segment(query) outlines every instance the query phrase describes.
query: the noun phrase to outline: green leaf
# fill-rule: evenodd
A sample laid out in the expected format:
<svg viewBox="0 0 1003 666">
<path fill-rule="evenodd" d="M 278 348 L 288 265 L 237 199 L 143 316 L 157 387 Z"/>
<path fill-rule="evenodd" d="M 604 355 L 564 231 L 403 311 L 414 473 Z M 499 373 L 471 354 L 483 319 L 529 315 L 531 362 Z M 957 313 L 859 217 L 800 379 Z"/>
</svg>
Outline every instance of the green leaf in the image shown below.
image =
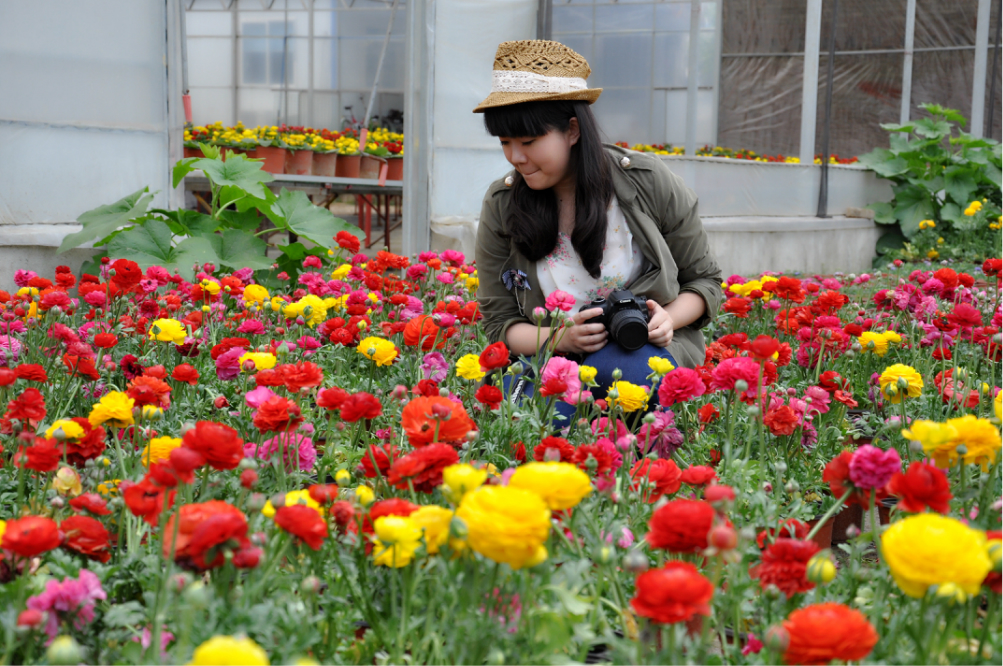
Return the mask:
<svg viewBox="0 0 1003 666">
<path fill-rule="evenodd" d="M 267 210 L 267 214 L 278 227 L 283 228 L 326 248 L 331 250 L 335 245 L 334 238 L 338 231 L 344 230 L 352 232 L 356 228 L 339 218 L 335 218 L 329 210 L 313 205 L 303 191 L 290 191 L 283 188 L 277 199 Z"/>
<path fill-rule="evenodd" d="M 129 601 L 112 605 L 103 616 L 103 622 L 106 627 L 133 627 L 145 619 L 146 613 L 141 604 L 136 601 Z"/>
<path fill-rule="evenodd" d="M 962 210 L 959 206 L 953 203 L 945 203 L 940 210 L 940 219 L 954 223 L 963 217 Z"/>
<path fill-rule="evenodd" d="M 176 163 L 172 171 L 173 183 L 173 187 L 177 188 L 187 174 L 195 170 L 200 167 L 194 166 L 194 163 L 204 158 L 190 157 L 192 158 L 184 158 Z"/>
<path fill-rule="evenodd" d="M 927 104 L 918 105 L 932 115 L 938 115 L 942 116 L 947 120 L 958 124 L 963 127 L 967 124 L 967 120 L 959 111 L 935 104 Z"/>
<path fill-rule="evenodd" d="M 559 600 L 569 615 L 583 616 L 592 609 L 592 604 L 585 601 L 580 597 L 565 587 L 556 585 L 547 585 L 540 589 L 552 591 Z"/>
<path fill-rule="evenodd" d="M 265 256 L 267 245 L 263 240 L 236 229 L 228 229 L 219 234 L 215 234 L 208 237 L 213 249 L 221 264 L 236 270 L 246 267 L 256 270 L 271 268 L 273 261 Z"/>
<path fill-rule="evenodd" d="M 867 207 L 875 212 L 874 222 L 878 224 L 889 225 L 898 223 L 898 220 L 895 216 L 893 207 L 890 203 L 882 202 L 878 202 L 867 205 Z"/>
<path fill-rule="evenodd" d="M 256 231 L 261 224 L 263 218 L 259 214 L 255 208 L 251 208 L 242 212 L 233 210 L 222 211 L 219 217 L 228 227 L 252 233 Z"/>
<path fill-rule="evenodd" d="M 121 227 L 125 226 L 132 220 L 145 214 L 154 194 L 149 192 L 149 188 L 145 187 L 111 204 L 103 205 L 79 215 L 78 222 L 84 227 L 79 231 L 69 235 L 64 238 L 57 252 L 62 253 L 89 241 L 102 239 Z"/>
<path fill-rule="evenodd" d="M 886 178 L 897 176 L 909 170 L 909 164 L 903 157 L 895 155 L 892 151 L 883 148 L 879 148 L 857 158 L 859 162 L 879 175 Z"/>
<path fill-rule="evenodd" d="M 247 192 L 241 188 L 233 186 L 226 186 L 221 188 L 219 194 L 217 202 L 218 209 L 224 209 L 231 205 L 248 196 Z"/>
<path fill-rule="evenodd" d="M 1001 184 L 1001 177 L 1003 173 L 999 167 L 995 165 L 990 165 L 985 168 L 980 170 L 981 176 L 986 180 L 993 184 L 996 188 L 1000 188 L 1003 184 Z"/>
<path fill-rule="evenodd" d="M 952 125 L 948 122 L 942 120 L 938 121 L 931 119 L 924 118 L 915 121 L 915 131 L 918 135 L 933 139 L 940 139 L 951 135 Z"/>
<path fill-rule="evenodd" d="M 895 194 L 895 207 L 894 212 L 900 223 L 903 234 L 910 239 L 919 231 L 919 221 L 933 218 L 934 212 L 929 193 L 923 188 L 911 185 L 893 187 Z"/>
<path fill-rule="evenodd" d="M 908 133 L 913 131 L 916 126 L 912 123 L 901 124 L 893 123 L 884 123 L 879 125 L 884 130 L 892 132 L 903 132 Z"/>
<path fill-rule="evenodd" d="M 203 159 L 197 160 L 194 164 L 195 168 L 202 169 L 208 178 L 217 186 L 225 187 L 229 186 L 239 188 L 245 191 L 250 195 L 259 198 L 265 198 L 265 188 L 263 184 L 274 180 L 273 175 L 262 170 L 262 162 L 247 159 L 244 155 L 235 154 L 228 157 L 226 161 Z"/>
<path fill-rule="evenodd" d="M 878 240 L 875 248 L 878 255 L 883 255 L 902 248 L 907 240 L 900 230 L 896 229 L 891 229 L 884 233 Z"/>
<path fill-rule="evenodd" d="M 943 172 L 944 180 L 944 188 L 949 196 L 953 199 L 955 203 L 962 205 L 967 205 L 970 201 L 977 187 L 977 183 L 973 174 L 971 168 L 953 166 L 948 168 Z"/>
<path fill-rule="evenodd" d="M 167 224 L 160 220 L 152 219 L 116 236 L 108 245 L 108 253 L 111 258 L 127 258 L 133 260 L 143 268 L 156 265 L 161 266 L 170 271 L 177 269 L 186 278 L 190 279 L 194 276 L 193 263 L 218 262 L 210 241 L 203 237 L 193 237 L 185 239 L 175 247 L 173 243 L 173 235 Z"/>
</svg>

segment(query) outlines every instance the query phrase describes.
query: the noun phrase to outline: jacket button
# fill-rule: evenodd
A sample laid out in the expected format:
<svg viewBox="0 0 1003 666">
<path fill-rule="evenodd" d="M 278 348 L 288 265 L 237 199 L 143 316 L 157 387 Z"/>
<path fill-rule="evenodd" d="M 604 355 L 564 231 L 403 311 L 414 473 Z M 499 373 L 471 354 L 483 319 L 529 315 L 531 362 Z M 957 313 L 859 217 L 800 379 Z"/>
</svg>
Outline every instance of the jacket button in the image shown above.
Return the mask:
<svg viewBox="0 0 1003 666">
<path fill-rule="evenodd" d="M 510 187 L 512 186 L 514 182 L 514 178 L 510 175 L 505 177 L 504 182 L 506 186 Z"/>
<path fill-rule="evenodd" d="M 625 169 L 630 167 L 631 161 L 629 157 L 625 156 L 620 159 L 620 166 Z"/>
</svg>

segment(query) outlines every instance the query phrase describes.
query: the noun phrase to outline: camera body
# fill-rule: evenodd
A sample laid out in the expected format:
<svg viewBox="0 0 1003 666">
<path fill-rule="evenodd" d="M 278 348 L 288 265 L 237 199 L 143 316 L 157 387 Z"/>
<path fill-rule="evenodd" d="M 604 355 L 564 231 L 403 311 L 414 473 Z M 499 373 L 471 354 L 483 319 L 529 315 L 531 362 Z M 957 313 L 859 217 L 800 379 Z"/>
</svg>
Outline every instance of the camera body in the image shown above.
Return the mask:
<svg viewBox="0 0 1003 666">
<path fill-rule="evenodd" d="M 582 306 L 579 311 L 601 308 L 603 313 L 583 323 L 603 323 L 611 340 L 630 352 L 640 348 L 648 341 L 648 330 L 649 314 L 645 298 L 636 296 L 630 291 L 625 289 L 611 292 L 608 297 L 596 299 Z"/>
</svg>

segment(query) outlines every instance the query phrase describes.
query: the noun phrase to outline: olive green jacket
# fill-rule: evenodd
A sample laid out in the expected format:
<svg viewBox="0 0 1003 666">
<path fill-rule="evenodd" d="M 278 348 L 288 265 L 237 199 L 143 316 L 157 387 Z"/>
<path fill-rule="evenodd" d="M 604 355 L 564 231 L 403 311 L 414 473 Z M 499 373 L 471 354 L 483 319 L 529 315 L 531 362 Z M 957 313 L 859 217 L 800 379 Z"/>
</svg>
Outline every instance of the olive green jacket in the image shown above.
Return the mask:
<svg viewBox="0 0 1003 666">
<path fill-rule="evenodd" d="M 616 198 L 645 261 L 641 276 L 626 286 L 636 295 L 654 300 L 663 306 L 675 300 L 682 290 L 699 294 L 706 303 L 706 314 L 689 326 L 676 330 L 668 349 L 679 365 L 692 368 L 704 362 L 705 346 L 701 329 L 716 315 L 722 300 L 721 271 L 712 253 L 698 213 L 696 194 L 656 156 L 636 152 L 611 145 L 605 145 L 612 172 Z M 522 322 L 533 323 L 530 317 L 534 308 L 544 306 L 546 296 L 539 287 L 536 265 L 519 252 L 507 233 L 512 191 L 503 178 L 493 182 L 485 196 L 479 223 L 476 247 L 476 262 L 479 280 L 478 301 L 484 317 L 483 324 L 491 341 L 504 341 L 509 326 Z M 512 269 L 523 271 L 529 288 L 506 288 L 502 277 Z"/>
</svg>

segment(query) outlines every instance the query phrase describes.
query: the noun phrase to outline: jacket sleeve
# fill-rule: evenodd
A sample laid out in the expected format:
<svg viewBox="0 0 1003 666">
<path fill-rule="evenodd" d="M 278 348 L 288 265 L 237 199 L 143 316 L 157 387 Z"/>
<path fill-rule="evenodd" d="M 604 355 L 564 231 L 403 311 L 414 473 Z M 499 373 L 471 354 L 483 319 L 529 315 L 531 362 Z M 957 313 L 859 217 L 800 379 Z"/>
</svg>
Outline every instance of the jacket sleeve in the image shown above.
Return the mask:
<svg viewBox="0 0 1003 666">
<path fill-rule="evenodd" d="M 716 317 L 722 302 L 722 272 L 710 247 L 709 242 L 698 212 L 698 196 L 659 159 L 654 167 L 661 212 L 658 222 L 664 238 L 678 267 L 678 280 L 681 292 L 687 291 L 696 293 L 704 299 L 706 306 L 705 314 L 690 326 L 703 328 Z"/>
<path fill-rule="evenodd" d="M 509 327 L 518 322 L 531 322 L 526 316 L 522 315 L 515 294 L 507 290 L 502 280 L 503 271 L 510 269 L 509 260 L 511 252 L 510 240 L 502 235 L 502 223 L 499 212 L 499 205 L 496 195 L 497 188 L 492 186 L 485 197 L 478 226 L 475 256 L 479 280 L 477 300 L 484 318 L 482 324 L 491 342 L 505 341 L 505 336 Z"/>
</svg>

